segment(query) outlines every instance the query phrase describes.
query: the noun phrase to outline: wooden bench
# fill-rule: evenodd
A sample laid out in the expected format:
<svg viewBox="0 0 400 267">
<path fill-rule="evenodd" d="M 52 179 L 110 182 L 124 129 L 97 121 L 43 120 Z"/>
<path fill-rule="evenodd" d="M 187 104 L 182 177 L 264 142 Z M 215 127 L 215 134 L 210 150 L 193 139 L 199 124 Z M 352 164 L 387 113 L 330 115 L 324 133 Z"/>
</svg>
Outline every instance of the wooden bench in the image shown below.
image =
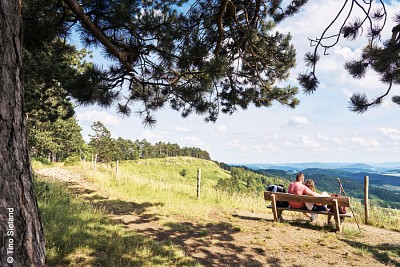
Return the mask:
<svg viewBox="0 0 400 267">
<path fill-rule="evenodd" d="M 319 214 L 328 215 L 328 224 L 330 221 L 332 216 L 334 217 L 336 225 L 336 230 L 342 233 L 344 220 L 347 217 L 353 217 L 352 213 L 340 214 L 339 211 L 339 206 L 350 207 L 350 198 L 346 197 L 321 197 L 305 195 L 297 195 L 285 193 L 265 191 L 264 194 L 264 200 L 271 201 L 271 205 L 267 208 L 271 208 L 273 213 L 274 219 L 276 221 L 280 221 L 282 212 L 286 210 L 289 211 L 299 212 L 313 214 Z M 278 207 L 276 204 L 277 201 L 289 201 L 309 203 L 318 203 L 324 205 L 332 205 L 334 210 L 326 211 L 313 211 L 301 209 L 296 209 L 288 207 Z"/>
</svg>

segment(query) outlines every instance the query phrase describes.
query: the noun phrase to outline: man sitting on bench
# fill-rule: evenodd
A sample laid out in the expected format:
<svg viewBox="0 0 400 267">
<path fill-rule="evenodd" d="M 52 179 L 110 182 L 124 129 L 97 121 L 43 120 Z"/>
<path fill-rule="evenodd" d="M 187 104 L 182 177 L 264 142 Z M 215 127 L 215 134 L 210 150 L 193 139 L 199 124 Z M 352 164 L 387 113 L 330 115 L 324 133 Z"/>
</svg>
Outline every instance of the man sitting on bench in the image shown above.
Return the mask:
<svg viewBox="0 0 400 267">
<path fill-rule="evenodd" d="M 322 196 L 322 195 L 318 193 L 313 191 L 303 184 L 304 180 L 304 173 L 298 173 L 296 176 L 296 181 L 290 183 L 288 189 L 288 193 L 292 194 L 301 195 Z M 297 202 L 289 201 L 289 204 L 291 208 L 298 209 L 307 209 L 304 202 Z M 311 223 L 315 221 L 317 217 L 317 214 L 310 214 L 305 212 L 304 214 L 309 218 L 310 218 Z"/>
</svg>

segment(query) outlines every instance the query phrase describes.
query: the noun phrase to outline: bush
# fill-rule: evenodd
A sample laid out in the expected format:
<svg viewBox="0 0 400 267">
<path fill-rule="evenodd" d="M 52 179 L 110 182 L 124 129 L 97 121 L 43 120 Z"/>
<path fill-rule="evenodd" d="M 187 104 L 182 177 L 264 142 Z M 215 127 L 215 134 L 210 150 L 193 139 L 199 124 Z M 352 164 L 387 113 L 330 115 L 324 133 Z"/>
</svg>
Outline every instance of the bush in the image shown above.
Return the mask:
<svg viewBox="0 0 400 267">
<path fill-rule="evenodd" d="M 66 166 L 79 165 L 79 164 L 81 160 L 80 156 L 70 156 L 65 159 L 64 164 Z"/>
<path fill-rule="evenodd" d="M 186 169 L 182 169 L 182 171 L 180 173 L 181 176 L 185 177 L 187 174 L 187 173 Z"/>
<path fill-rule="evenodd" d="M 50 161 L 46 158 L 39 156 L 37 157 L 36 157 L 31 158 L 35 161 L 37 161 L 45 165 L 51 165 L 51 161 Z"/>
</svg>

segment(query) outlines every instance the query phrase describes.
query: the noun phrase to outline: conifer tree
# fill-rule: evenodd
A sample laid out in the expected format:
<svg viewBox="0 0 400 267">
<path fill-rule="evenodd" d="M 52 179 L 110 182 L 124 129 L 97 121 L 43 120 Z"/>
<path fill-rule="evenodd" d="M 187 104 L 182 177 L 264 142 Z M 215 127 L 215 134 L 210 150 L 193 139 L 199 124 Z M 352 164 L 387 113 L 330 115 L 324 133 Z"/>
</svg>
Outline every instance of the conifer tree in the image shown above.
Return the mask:
<svg viewBox="0 0 400 267">
<path fill-rule="evenodd" d="M 22 30 L 20 2 L 15 0 L 1 1 L 0 8 L 0 121 L 0 223 L 0 244 L 0 265 L 20 267 L 27 266 L 46 266 L 45 241 L 37 204 L 33 189 L 32 176 L 27 145 L 26 130 L 26 116 L 24 112 L 22 73 Z"/>
<path fill-rule="evenodd" d="M 81 128 L 74 117 L 65 120 L 59 117 L 55 122 L 48 121 L 46 122 L 41 122 L 38 120 L 29 120 L 28 137 L 28 144 L 32 157 L 45 157 L 52 161 L 61 161 L 70 156 L 76 156 L 80 157 L 81 152 L 83 149 L 84 141 L 81 134 Z"/>
<path fill-rule="evenodd" d="M 93 154 L 97 154 L 97 160 L 101 162 L 109 162 L 115 160 L 117 155 L 116 156 L 117 149 L 116 151 L 115 140 L 111 136 L 111 132 L 105 127 L 103 123 L 98 121 L 93 123 L 91 127 L 94 132 L 94 135 L 90 135 L 91 139 L 89 144 L 92 148 Z"/>
</svg>

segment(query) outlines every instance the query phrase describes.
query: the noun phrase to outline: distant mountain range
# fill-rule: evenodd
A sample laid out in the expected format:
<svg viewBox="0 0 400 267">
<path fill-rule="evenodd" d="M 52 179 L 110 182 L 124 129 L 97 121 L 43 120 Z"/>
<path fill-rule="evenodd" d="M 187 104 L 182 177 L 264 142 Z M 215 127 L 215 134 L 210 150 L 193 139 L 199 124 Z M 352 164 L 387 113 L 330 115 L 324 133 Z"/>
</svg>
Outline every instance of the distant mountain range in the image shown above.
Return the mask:
<svg viewBox="0 0 400 267">
<path fill-rule="evenodd" d="M 328 163 L 313 162 L 309 163 L 295 163 L 273 164 L 262 163 L 250 164 L 232 164 L 239 166 L 244 166 L 254 170 L 267 169 L 272 169 L 290 171 L 300 171 L 306 169 L 315 169 L 313 168 L 322 169 L 333 169 L 346 171 L 355 173 L 362 172 L 371 172 L 381 174 L 400 173 L 400 162 L 395 162 L 375 163 L 371 164 L 357 163 Z"/>
</svg>

